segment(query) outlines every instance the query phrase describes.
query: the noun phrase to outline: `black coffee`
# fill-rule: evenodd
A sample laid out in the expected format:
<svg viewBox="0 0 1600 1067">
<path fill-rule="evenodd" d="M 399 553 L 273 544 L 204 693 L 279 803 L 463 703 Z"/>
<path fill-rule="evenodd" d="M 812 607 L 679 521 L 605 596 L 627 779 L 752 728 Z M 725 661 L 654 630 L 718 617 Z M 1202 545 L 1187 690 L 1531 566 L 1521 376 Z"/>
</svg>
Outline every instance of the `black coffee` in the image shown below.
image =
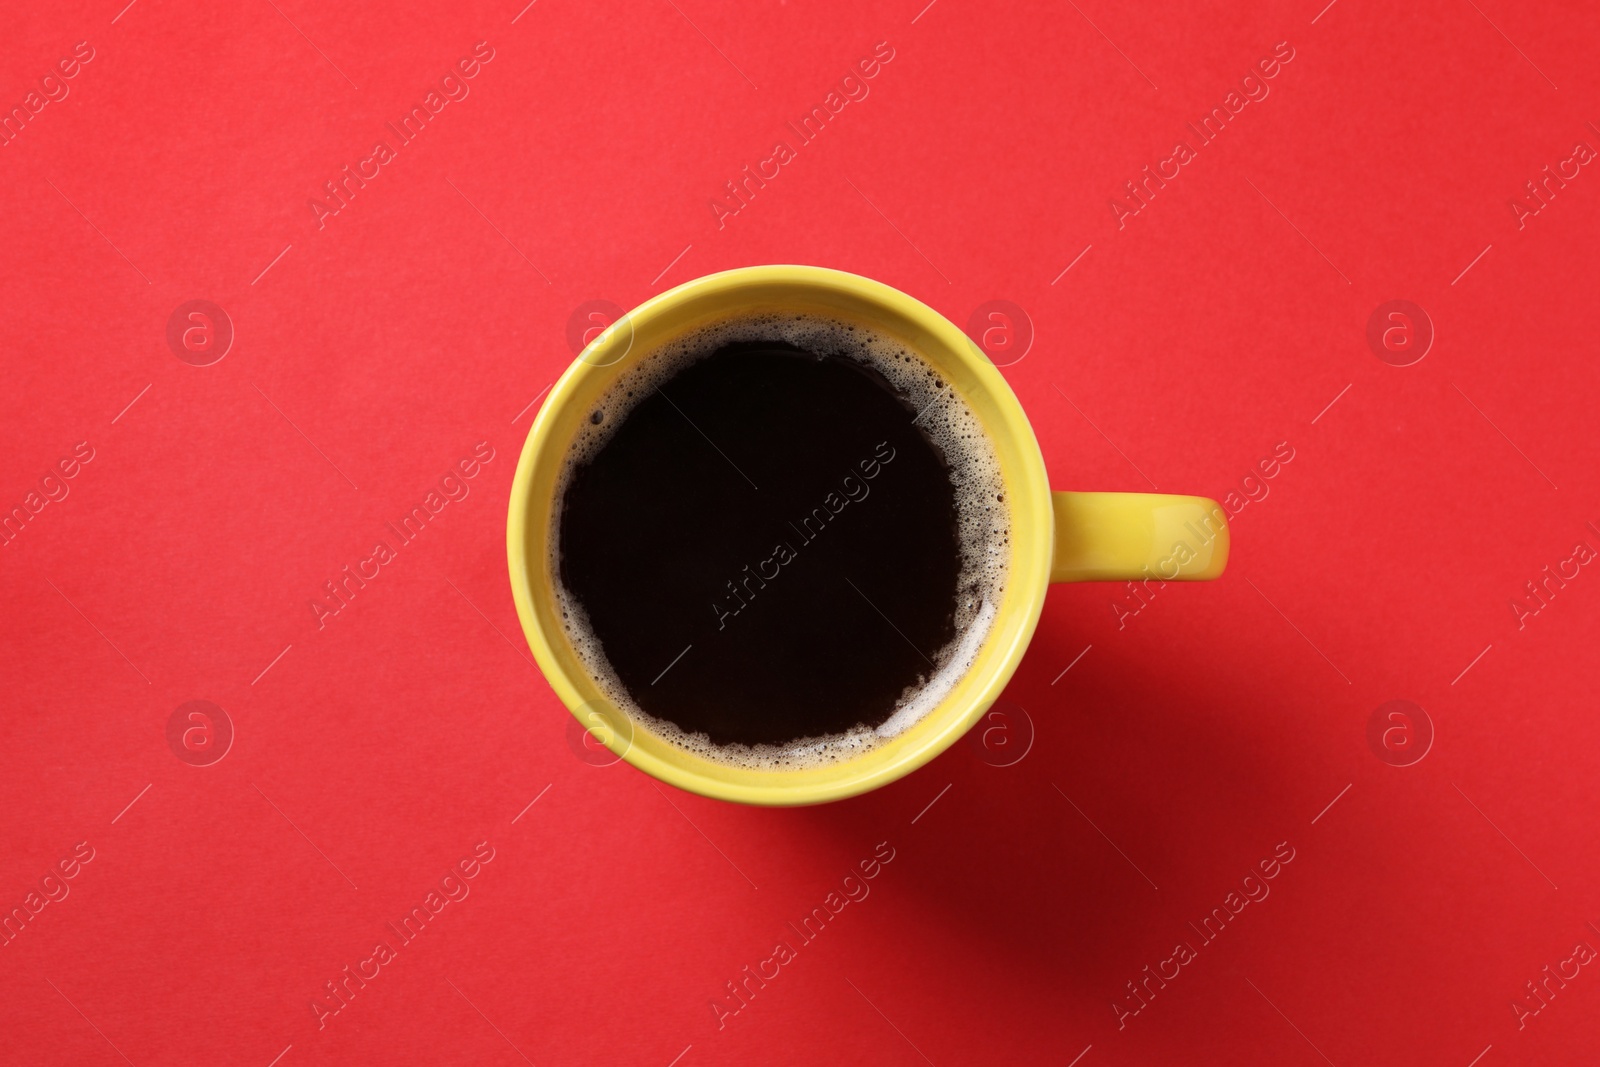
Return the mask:
<svg viewBox="0 0 1600 1067">
<path fill-rule="evenodd" d="M 678 354 L 676 373 L 638 380 L 591 417 L 593 439 L 570 468 L 559 511 L 558 563 L 572 630 L 609 669 L 618 702 L 718 745 L 769 750 L 769 760 L 811 761 L 793 750 L 801 739 L 870 738 L 950 664 L 960 629 L 970 629 L 994 583 L 975 549 L 1004 537 L 1003 505 L 987 480 L 951 461 L 951 454 L 976 447 L 954 435 L 967 412 L 925 363 L 843 328 L 812 326 L 803 346 L 781 337 L 704 342 L 705 350 Z"/>
</svg>

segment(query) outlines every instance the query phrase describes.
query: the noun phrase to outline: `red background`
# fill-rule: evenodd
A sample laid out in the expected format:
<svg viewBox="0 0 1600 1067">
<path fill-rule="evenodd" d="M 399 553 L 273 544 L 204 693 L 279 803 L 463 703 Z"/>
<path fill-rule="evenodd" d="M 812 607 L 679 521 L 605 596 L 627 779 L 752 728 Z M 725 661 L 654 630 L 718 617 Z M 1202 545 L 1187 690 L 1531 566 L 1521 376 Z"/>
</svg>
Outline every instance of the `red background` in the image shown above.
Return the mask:
<svg viewBox="0 0 1600 1067">
<path fill-rule="evenodd" d="M 5 387 L 0 392 L 0 501 L 8 515 L 80 441 L 95 457 L 1 549 L 0 905 L 17 909 L 80 840 L 95 856 L 0 952 L 0 1061 L 31 1064 L 706 1063 L 1570 1063 L 1594 1045 L 1600 976 L 1587 966 L 1539 1006 L 1523 985 L 1600 939 L 1593 684 L 1600 575 L 1585 567 L 1520 624 L 1510 601 L 1582 542 L 1600 550 L 1595 418 L 1599 179 L 1588 166 L 1520 221 L 1509 202 L 1582 141 L 1599 146 L 1594 5 L 1347 0 L 1155 9 L 1113 0 L 980 6 L 963 0 L 717 5 L 700 0 L 464 2 L 410 6 L 96 0 L 7 11 L 0 104 L 15 106 L 83 39 L 95 57 L 0 150 Z M 758 810 L 708 801 L 575 757 L 563 711 L 525 655 L 504 573 L 504 503 L 533 402 L 569 362 L 568 317 L 589 299 L 629 306 L 697 274 L 766 262 L 820 263 L 884 279 L 962 323 L 989 299 L 1024 307 L 1038 337 L 1006 374 L 1032 416 L 1057 487 L 1229 494 L 1283 441 L 1295 454 L 1234 520 L 1233 563 L 1217 584 L 1165 588 L 1119 628 L 1117 586 L 1058 587 L 1007 698 L 1036 733 L 1024 760 L 1004 768 L 968 742 L 878 793 L 819 809 Z M 495 450 L 470 490 L 320 630 L 308 603 L 480 441 Z M 309 202 L 482 39 L 495 50 L 469 87 L 320 229 Z M 470 888 L 320 1029 L 311 1001 L 482 840 L 495 851 Z M 710 202 L 882 40 L 895 52 L 855 101 L 721 229 Z M 1284 40 L 1295 52 L 1255 101 L 1120 230 L 1111 200 Z M 720 1028 L 712 1003 L 884 841 L 895 853 L 869 888 Z M 1392 298 L 1424 307 L 1437 337 L 1420 363 L 1392 367 L 1367 344 L 1368 316 Z M 221 362 L 193 367 L 167 345 L 167 317 L 192 298 L 220 304 L 237 334 Z M 191 767 L 167 744 L 167 721 L 190 699 L 220 705 L 236 734 L 221 762 Z M 1190 930 L 1283 841 L 1295 856 L 1211 945 Z M 1394 698 L 1421 706 L 1436 735 L 1421 763 L 1390 765 L 1423 730 L 1369 744 L 1368 719 Z M 1135 1016 L 1126 987 L 1183 939 L 1199 954 Z"/>
</svg>

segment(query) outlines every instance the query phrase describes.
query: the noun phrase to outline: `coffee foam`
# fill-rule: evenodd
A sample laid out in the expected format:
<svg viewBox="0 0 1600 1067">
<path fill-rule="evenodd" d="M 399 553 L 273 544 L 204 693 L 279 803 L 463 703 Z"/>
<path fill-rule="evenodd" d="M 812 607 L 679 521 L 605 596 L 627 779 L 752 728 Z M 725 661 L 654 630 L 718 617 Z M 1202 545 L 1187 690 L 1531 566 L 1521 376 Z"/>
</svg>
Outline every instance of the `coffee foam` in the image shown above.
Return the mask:
<svg viewBox="0 0 1600 1067">
<path fill-rule="evenodd" d="M 616 380 L 592 410 L 569 447 L 558 481 L 550 523 L 550 566 L 565 631 L 582 664 L 617 710 L 661 737 L 711 761 L 748 769 L 797 770 L 844 762 L 886 742 L 917 723 L 949 694 L 971 667 L 997 615 L 1008 568 L 1010 520 L 998 458 L 977 417 L 933 366 L 902 344 L 865 327 L 810 315 L 759 315 L 732 320 L 698 330 L 645 355 Z M 573 474 L 597 455 L 634 406 L 692 364 L 732 343 L 779 340 L 811 352 L 850 359 L 879 373 L 915 415 L 914 422 L 941 453 L 955 490 L 958 537 L 961 557 L 953 639 L 932 658 L 934 669 L 903 692 L 882 724 L 777 745 L 714 744 L 704 733 L 691 734 L 641 708 L 617 677 L 577 598 L 560 583 L 560 507 Z"/>
</svg>

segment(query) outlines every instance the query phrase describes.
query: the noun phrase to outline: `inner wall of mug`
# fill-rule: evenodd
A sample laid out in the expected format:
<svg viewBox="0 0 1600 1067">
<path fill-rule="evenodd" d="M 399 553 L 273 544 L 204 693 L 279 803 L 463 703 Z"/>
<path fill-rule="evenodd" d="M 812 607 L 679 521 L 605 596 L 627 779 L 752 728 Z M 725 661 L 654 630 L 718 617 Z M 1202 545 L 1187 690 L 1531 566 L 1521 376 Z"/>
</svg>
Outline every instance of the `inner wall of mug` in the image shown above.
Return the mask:
<svg viewBox="0 0 1600 1067">
<path fill-rule="evenodd" d="M 753 268 L 698 280 L 645 304 L 607 331 L 564 376 L 542 410 L 529 446 L 535 446 L 524 561 L 537 625 L 552 663 L 543 664 L 563 699 L 587 726 L 610 728 L 612 748 L 644 770 L 690 789 L 754 802 L 803 803 L 870 788 L 925 761 L 966 729 L 998 694 L 1036 622 L 1048 573 L 1050 543 L 1049 494 L 1036 442 L 1009 387 L 966 336 L 934 312 L 887 287 L 845 274 L 813 268 Z M 1000 467 L 1012 525 L 1008 571 L 994 623 L 968 671 L 942 701 L 911 728 L 847 760 L 799 769 L 757 770 L 697 755 L 618 711 L 573 650 L 560 617 L 550 544 L 564 457 L 582 431 L 589 412 L 623 373 L 660 348 L 722 321 L 780 314 L 798 314 L 856 324 L 906 346 L 941 373 L 985 426 Z"/>
</svg>

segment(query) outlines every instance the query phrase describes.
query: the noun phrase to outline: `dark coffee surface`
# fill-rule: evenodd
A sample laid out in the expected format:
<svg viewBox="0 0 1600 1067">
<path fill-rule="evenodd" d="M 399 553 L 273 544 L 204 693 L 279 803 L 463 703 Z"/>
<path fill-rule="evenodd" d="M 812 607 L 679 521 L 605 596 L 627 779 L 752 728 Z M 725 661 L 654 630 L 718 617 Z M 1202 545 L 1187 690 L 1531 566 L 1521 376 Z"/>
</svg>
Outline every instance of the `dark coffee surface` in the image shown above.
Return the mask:
<svg viewBox="0 0 1600 1067">
<path fill-rule="evenodd" d="M 634 702 L 648 713 L 720 744 L 772 745 L 884 723 L 905 691 L 932 675 L 936 655 L 952 639 L 961 562 L 954 488 L 941 453 L 913 422 L 916 415 L 879 374 L 847 356 L 817 356 L 779 341 L 728 344 L 677 374 L 635 406 L 603 445 L 571 474 L 559 517 L 560 580 L 584 610 L 606 658 Z"/>
</svg>

